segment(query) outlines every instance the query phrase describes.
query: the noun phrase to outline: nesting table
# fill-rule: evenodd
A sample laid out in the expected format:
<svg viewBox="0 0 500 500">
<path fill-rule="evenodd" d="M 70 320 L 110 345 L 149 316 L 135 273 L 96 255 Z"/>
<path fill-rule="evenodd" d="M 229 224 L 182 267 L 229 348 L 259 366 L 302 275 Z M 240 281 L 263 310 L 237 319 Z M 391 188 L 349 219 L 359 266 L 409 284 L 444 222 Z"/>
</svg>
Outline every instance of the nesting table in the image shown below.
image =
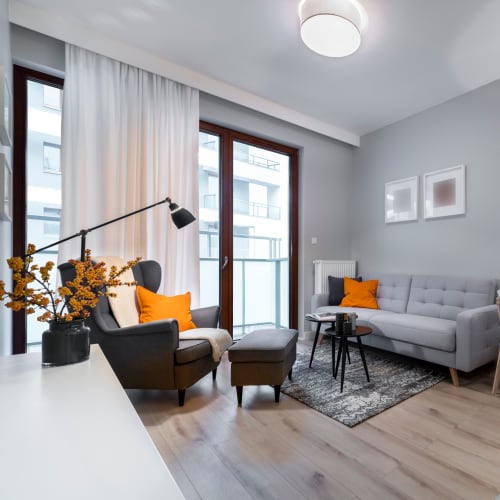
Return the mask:
<svg viewBox="0 0 500 500">
<path fill-rule="evenodd" d="M 314 318 L 306 315 L 306 319 L 317 324 L 311 355 L 309 363 L 309 368 L 311 368 L 322 324 L 330 324 L 330 327 L 326 328 L 322 333 L 332 337 L 332 375 L 336 379 L 340 363 L 342 363 L 341 372 L 341 385 L 340 392 L 343 392 L 343 388 L 345 372 L 346 357 L 350 364 L 350 359 L 348 345 L 348 339 L 352 338 L 356 339 L 368 383 L 370 380 L 361 337 L 368 335 L 372 333 L 372 329 L 365 326 L 358 326 L 352 333 L 345 335 L 336 331 L 335 326 L 335 320 L 333 316 L 329 316 L 322 318 Z M 339 349 L 335 357 L 335 339 L 339 339 Z"/>
</svg>

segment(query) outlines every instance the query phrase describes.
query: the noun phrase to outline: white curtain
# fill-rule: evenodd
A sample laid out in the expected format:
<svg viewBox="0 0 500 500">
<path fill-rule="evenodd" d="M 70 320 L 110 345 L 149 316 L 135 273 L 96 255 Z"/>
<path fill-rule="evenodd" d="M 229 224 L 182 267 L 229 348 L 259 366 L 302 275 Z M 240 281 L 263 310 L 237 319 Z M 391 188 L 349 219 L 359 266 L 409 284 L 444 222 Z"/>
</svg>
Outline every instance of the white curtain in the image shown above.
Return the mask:
<svg viewBox="0 0 500 500">
<path fill-rule="evenodd" d="M 67 44 L 62 129 L 62 205 L 61 238 L 68 236 L 169 197 L 198 217 L 198 158 L 199 94 L 197 90 L 145 71 Z M 199 305 L 199 242 L 197 222 L 178 230 L 171 221 L 167 203 L 89 233 L 86 245 L 94 256 L 118 256 L 128 259 L 138 256 L 159 261 L 163 271 L 163 292 L 169 295 L 191 291 L 193 306 Z M 80 256 L 80 238 L 59 245 L 59 260 L 63 261 Z"/>
</svg>

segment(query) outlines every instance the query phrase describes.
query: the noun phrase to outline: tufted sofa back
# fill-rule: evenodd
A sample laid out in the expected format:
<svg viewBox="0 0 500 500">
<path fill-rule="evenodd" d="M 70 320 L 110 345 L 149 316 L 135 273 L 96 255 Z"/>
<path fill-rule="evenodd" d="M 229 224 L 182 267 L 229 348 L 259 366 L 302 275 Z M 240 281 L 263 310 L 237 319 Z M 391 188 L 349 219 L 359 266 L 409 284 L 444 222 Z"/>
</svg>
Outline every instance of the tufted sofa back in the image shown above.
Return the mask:
<svg viewBox="0 0 500 500">
<path fill-rule="evenodd" d="M 411 275 L 397 274 L 380 274 L 370 273 L 363 276 L 363 281 L 371 280 L 375 279 L 379 281 L 377 291 L 377 302 L 380 309 L 400 313 L 405 313 L 406 311 L 410 291 Z"/>
<path fill-rule="evenodd" d="M 410 293 L 406 313 L 452 320 L 456 320 L 457 315 L 464 310 L 490 305 L 494 303 L 494 299 L 496 284 L 494 280 L 475 278 L 468 278 L 437 276 L 414 275 L 411 280 Z"/>
</svg>

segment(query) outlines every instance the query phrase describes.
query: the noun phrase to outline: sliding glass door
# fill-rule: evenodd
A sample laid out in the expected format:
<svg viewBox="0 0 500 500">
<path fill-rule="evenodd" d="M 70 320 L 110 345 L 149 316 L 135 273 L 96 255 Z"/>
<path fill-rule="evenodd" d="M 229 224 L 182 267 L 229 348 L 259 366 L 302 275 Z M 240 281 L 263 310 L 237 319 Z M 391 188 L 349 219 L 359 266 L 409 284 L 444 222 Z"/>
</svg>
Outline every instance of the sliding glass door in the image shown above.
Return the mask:
<svg viewBox="0 0 500 500">
<path fill-rule="evenodd" d="M 200 133 L 200 260 L 202 305 L 220 303 L 222 308 L 222 323 L 237 340 L 254 329 L 292 327 L 297 323 L 297 258 L 297 151 L 291 148 L 202 122 Z"/>
</svg>

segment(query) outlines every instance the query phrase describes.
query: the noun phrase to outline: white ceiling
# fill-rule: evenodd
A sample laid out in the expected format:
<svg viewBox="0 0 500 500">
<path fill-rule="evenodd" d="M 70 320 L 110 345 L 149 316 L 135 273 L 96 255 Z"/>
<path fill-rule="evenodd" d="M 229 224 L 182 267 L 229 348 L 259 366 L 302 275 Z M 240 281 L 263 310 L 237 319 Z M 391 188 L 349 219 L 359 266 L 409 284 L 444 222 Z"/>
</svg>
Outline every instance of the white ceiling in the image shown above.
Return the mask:
<svg viewBox="0 0 500 500">
<path fill-rule="evenodd" d="M 174 63 L 169 70 L 177 70 L 182 82 L 185 68 L 201 90 L 210 91 L 214 82 L 222 83 L 228 98 L 243 103 L 252 96 L 263 99 L 260 107 L 268 105 L 267 113 L 272 114 L 276 103 L 276 115 L 286 119 L 286 109 L 306 122 L 321 123 L 347 135 L 360 136 L 500 78 L 500 0 L 360 0 L 368 14 L 369 22 L 360 50 L 347 58 L 331 59 L 316 55 L 303 45 L 299 37 L 298 0 L 22 0 L 11 0 L 11 21 L 78 44 L 78 32 L 87 31 L 95 49 L 111 39 L 132 50 L 136 61 L 140 54 L 149 54 L 157 60 Z"/>
</svg>

